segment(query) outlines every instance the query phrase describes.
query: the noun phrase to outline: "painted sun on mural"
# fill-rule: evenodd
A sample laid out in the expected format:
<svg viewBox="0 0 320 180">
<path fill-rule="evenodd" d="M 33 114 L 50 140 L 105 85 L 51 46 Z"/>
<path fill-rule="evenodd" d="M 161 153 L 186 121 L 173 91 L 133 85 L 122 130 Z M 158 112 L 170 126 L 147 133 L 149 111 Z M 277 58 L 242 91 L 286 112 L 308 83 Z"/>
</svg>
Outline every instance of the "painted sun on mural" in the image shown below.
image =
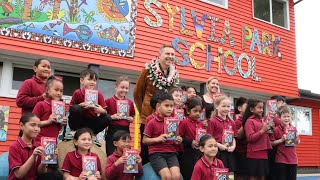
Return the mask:
<svg viewBox="0 0 320 180">
<path fill-rule="evenodd" d="M 135 24 L 137 0 L 0 0 L 0 35 L 19 38 L 46 43 L 59 45 L 91 51 L 95 51 L 108 54 L 112 54 L 120 56 L 133 57 L 135 32 Z"/>
</svg>

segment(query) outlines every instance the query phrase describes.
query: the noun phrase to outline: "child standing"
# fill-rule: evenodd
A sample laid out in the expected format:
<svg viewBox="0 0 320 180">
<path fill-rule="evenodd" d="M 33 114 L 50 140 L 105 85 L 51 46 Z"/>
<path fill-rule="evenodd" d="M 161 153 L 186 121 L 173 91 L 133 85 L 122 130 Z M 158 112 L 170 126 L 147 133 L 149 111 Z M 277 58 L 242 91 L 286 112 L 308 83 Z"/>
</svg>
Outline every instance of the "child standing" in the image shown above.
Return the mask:
<svg viewBox="0 0 320 180">
<path fill-rule="evenodd" d="M 86 127 L 91 129 L 95 135 L 104 130 L 110 124 L 112 120 L 105 110 L 106 106 L 102 93 L 98 90 L 97 104 L 92 105 L 85 101 L 85 94 L 86 90 L 92 90 L 95 88 L 98 76 L 93 70 L 87 69 L 80 73 L 80 83 L 82 86 L 82 88 L 75 91 L 70 102 L 69 125 L 71 130 L 75 130 Z M 101 144 L 94 138 L 94 143 L 101 147 Z"/>
<path fill-rule="evenodd" d="M 45 173 L 45 165 L 41 163 L 41 158 L 40 156 L 43 152 L 43 148 L 37 143 L 34 140 L 40 132 L 40 119 L 35 115 L 31 113 L 25 113 L 20 119 L 20 132 L 17 141 L 10 145 L 8 158 L 9 164 L 9 175 L 8 179 L 11 180 L 22 179 L 31 180 L 35 178 L 40 173 Z"/>
<path fill-rule="evenodd" d="M 248 169 L 248 175 L 250 179 L 255 180 L 263 180 L 269 174 L 268 157 L 268 149 L 272 149 L 268 133 L 266 132 L 271 128 L 262 120 L 263 108 L 263 101 L 253 99 L 249 99 L 248 104 L 245 111 L 242 119 L 242 123 L 245 131 L 247 143 L 247 163 L 251 166 Z"/>
<path fill-rule="evenodd" d="M 214 179 L 214 169 L 217 168 L 224 168 L 223 162 L 217 158 L 216 157 L 216 156 L 218 152 L 218 148 L 217 143 L 213 137 L 207 134 L 201 137 L 200 140 L 199 144 L 200 150 L 203 154 L 202 158 L 198 160 L 193 170 L 191 180 L 210 180 Z"/>
<path fill-rule="evenodd" d="M 200 158 L 201 157 L 201 153 L 199 150 L 199 146 L 198 141 L 196 138 L 197 128 L 204 128 L 203 124 L 199 121 L 200 115 L 202 111 L 202 102 L 196 97 L 194 97 L 189 100 L 189 105 L 187 109 L 187 113 L 188 115 L 185 119 L 180 122 L 179 127 L 179 135 L 182 137 L 183 141 L 182 141 L 184 146 L 183 150 L 183 154 L 181 156 L 180 161 L 181 173 L 184 179 L 189 179 L 191 178 L 193 169 L 196 163 Z"/>
<path fill-rule="evenodd" d="M 133 121 L 133 117 L 135 116 L 135 112 L 134 105 L 132 101 L 126 98 L 127 93 L 128 95 L 129 87 L 129 82 L 128 77 L 124 76 L 120 76 L 117 80 L 115 84 L 115 88 L 116 92 L 114 96 L 105 100 L 106 106 L 106 110 L 113 120 L 111 124 L 108 128 L 106 135 L 106 148 L 107 156 L 111 155 L 114 152 L 115 148 L 113 141 L 112 141 L 114 133 L 119 130 L 123 130 L 129 133 L 129 126 Z M 128 117 L 124 120 L 118 112 L 118 108 L 117 104 L 119 100 L 126 101 L 128 106 Z"/>
<path fill-rule="evenodd" d="M 182 89 L 178 87 L 173 87 L 175 88 L 171 88 L 169 92 L 169 94 L 171 94 L 174 100 L 174 104 L 175 108 L 183 108 L 182 95 L 183 91 Z"/>
<path fill-rule="evenodd" d="M 150 120 L 146 126 L 143 139 L 143 143 L 149 146 L 149 157 L 150 163 L 155 172 L 161 176 L 161 179 L 169 179 L 176 180 L 180 179 L 180 172 L 179 163 L 177 157 L 177 152 L 175 143 L 180 145 L 182 138 L 178 135 L 176 141 L 166 141 L 167 134 L 164 133 L 164 118 L 170 117 L 173 111 L 174 103 L 172 96 L 170 94 L 162 92 L 158 97 L 158 102 L 156 108 L 160 114 L 156 114 L 154 118 Z"/>
<path fill-rule="evenodd" d="M 46 96 L 45 89 L 45 83 L 48 77 L 50 76 L 51 72 L 51 65 L 49 61 L 45 59 L 40 59 L 35 61 L 33 68 L 35 75 L 31 78 L 24 81 L 19 89 L 16 100 L 16 103 L 18 107 L 22 108 L 22 114 L 26 113 L 27 112 L 32 112 L 33 109 L 37 103 L 37 102 L 42 101 L 44 100 Z"/>
<path fill-rule="evenodd" d="M 272 138 L 273 142 L 272 143 L 273 146 L 277 146 L 277 150 L 275 158 L 276 166 L 277 178 L 280 180 L 294 180 L 296 179 L 297 171 L 297 166 L 298 162 L 297 157 L 295 145 L 296 143 L 300 143 L 300 139 L 295 142 L 293 141 L 294 145 L 290 146 L 286 146 L 284 142 L 288 139 L 287 137 L 288 129 L 292 129 L 295 134 L 297 134 L 297 131 L 295 127 L 291 125 L 292 119 L 291 110 L 290 108 L 286 106 L 282 106 L 278 111 L 280 117 L 281 125 L 275 128 L 274 131 Z M 297 139 L 299 138 L 294 138 Z"/>
<path fill-rule="evenodd" d="M 216 108 L 214 111 L 212 120 L 209 121 L 208 126 L 208 134 L 210 134 L 214 137 L 217 142 L 217 143 L 219 150 L 217 157 L 223 161 L 225 168 L 229 168 L 229 171 L 232 172 L 235 170 L 235 163 L 233 151 L 235 150 L 236 146 L 235 135 L 236 129 L 235 124 L 233 120 L 229 118 L 230 109 L 231 105 L 231 102 L 229 98 L 225 96 L 220 96 L 215 99 L 215 102 L 214 107 Z M 227 137 L 227 141 L 225 140 Z"/>
<path fill-rule="evenodd" d="M 57 101 L 61 100 L 63 93 L 63 85 L 61 80 L 54 77 L 55 76 L 50 76 L 47 81 L 46 84 L 46 98 L 44 101 L 38 102 L 34 109 L 32 113 L 33 113 L 39 117 L 41 121 L 40 124 L 41 130 L 38 136 L 35 140 L 39 143 L 41 141 L 41 137 L 52 137 L 57 138 L 59 133 L 59 132 L 64 124 L 66 124 L 66 117 L 64 117 L 62 122 L 60 123 L 57 122 L 57 118 L 55 114 L 53 114 L 52 109 L 52 100 L 57 100 Z"/>
<path fill-rule="evenodd" d="M 137 174 L 133 174 L 123 173 L 124 169 L 124 164 L 126 161 L 126 156 L 123 155 L 123 151 L 126 147 L 126 149 L 130 149 L 131 138 L 129 133 L 125 131 L 121 130 L 118 131 L 114 133 L 113 140 L 114 146 L 116 147 L 116 151 L 114 151 L 112 155 L 108 156 L 107 161 L 105 172 L 106 176 L 109 180 L 132 180 L 135 178 L 133 177 L 138 177 L 142 175 L 143 173 L 143 168 L 141 164 L 142 160 L 140 156 L 137 156 L 136 161 L 138 165 L 138 172 Z"/>
<path fill-rule="evenodd" d="M 74 145 L 76 149 L 75 151 L 69 152 L 67 154 L 64 160 L 61 170 L 63 173 L 64 179 L 89 179 L 87 178 L 94 179 L 101 179 L 101 172 L 102 172 L 100 160 L 97 154 L 93 153 L 90 151 L 92 144 L 92 132 L 90 129 L 86 128 L 82 128 L 78 130 L 77 130 L 74 136 Z M 97 160 L 96 165 L 96 172 L 95 174 L 91 176 L 87 176 L 86 172 L 84 170 L 83 172 L 82 161 L 82 156 L 92 156 L 96 157 Z"/>
</svg>

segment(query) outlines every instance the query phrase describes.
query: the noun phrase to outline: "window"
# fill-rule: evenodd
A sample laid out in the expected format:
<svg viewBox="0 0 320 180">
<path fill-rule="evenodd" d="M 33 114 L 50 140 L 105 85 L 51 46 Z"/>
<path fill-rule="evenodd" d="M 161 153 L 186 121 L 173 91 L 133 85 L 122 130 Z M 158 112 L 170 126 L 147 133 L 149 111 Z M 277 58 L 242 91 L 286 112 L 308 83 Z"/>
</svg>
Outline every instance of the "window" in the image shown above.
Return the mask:
<svg viewBox="0 0 320 180">
<path fill-rule="evenodd" d="M 312 109 L 310 108 L 295 106 L 290 106 L 292 105 L 288 106 L 291 108 L 292 112 L 292 119 L 293 125 L 297 128 L 298 134 L 303 135 L 307 135 L 312 136 Z"/>
<path fill-rule="evenodd" d="M 78 74 L 75 74 L 61 71 L 55 70 L 54 74 L 63 78 L 63 83 L 64 87 L 63 88 L 63 92 L 64 96 L 72 96 L 74 91 L 80 88 L 80 79 Z"/>
<path fill-rule="evenodd" d="M 115 84 L 115 80 L 109 80 L 103 79 L 99 79 L 98 86 L 98 90 L 103 94 L 104 98 L 108 98 L 112 97 L 115 93 L 114 84 Z M 127 98 L 133 101 L 133 93 L 135 85 L 135 84 L 130 83 L 129 90 L 128 94 L 126 98 Z"/>
<path fill-rule="evenodd" d="M 204 2 L 217 6 L 227 9 L 228 7 L 228 0 L 202 0 L 200 1 Z"/>
<path fill-rule="evenodd" d="M 261 20 L 266 21 L 271 23 L 285 28 L 289 28 L 288 8 L 288 0 L 254 0 L 254 17 Z"/>
<path fill-rule="evenodd" d="M 28 69 L 19 67 L 14 67 L 13 70 L 13 74 L 12 89 L 17 90 L 19 90 L 20 86 L 21 86 L 22 82 L 31 77 L 34 75 L 34 71 L 32 69 Z"/>
</svg>

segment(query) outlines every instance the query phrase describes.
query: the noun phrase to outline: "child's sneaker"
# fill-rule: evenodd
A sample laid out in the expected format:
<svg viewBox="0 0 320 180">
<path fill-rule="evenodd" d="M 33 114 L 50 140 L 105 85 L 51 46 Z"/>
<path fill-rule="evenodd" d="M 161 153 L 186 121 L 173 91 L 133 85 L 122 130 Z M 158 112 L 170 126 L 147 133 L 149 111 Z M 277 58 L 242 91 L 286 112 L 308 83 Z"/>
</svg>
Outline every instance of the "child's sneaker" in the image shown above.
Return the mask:
<svg viewBox="0 0 320 180">
<path fill-rule="evenodd" d="M 101 147 L 101 144 L 96 137 L 96 135 L 93 135 L 92 138 L 93 143 L 97 145 L 99 147 Z"/>
<path fill-rule="evenodd" d="M 76 131 L 70 131 L 69 133 L 65 135 L 64 140 L 66 141 L 73 140 L 74 136 Z"/>
</svg>

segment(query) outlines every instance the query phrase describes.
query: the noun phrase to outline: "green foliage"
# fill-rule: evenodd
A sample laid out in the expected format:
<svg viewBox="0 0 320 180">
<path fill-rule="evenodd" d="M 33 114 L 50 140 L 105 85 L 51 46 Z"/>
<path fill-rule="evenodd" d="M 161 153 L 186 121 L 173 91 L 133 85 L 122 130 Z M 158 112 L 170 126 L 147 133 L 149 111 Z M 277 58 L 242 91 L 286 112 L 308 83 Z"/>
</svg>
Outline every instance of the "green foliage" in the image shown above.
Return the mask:
<svg viewBox="0 0 320 180">
<path fill-rule="evenodd" d="M 40 7 L 35 7 L 35 8 L 31 10 L 31 19 L 34 20 L 39 18 L 41 14 L 41 12 L 39 8 Z"/>
<path fill-rule="evenodd" d="M 75 24 L 80 23 L 81 19 L 80 15 L 78 14 L 74 14 L 70 15 L 70 12 L 68 16 L 65 20 L 65 21 L 71 24 Z"/>
<path fill-rule="evenodd" d="M 16 2 L 14 6 L 14 10 L 19 17 L 21 17 L 23 12 L 23 7 L 22 0 L 16 0 Z"/>
</svg>

